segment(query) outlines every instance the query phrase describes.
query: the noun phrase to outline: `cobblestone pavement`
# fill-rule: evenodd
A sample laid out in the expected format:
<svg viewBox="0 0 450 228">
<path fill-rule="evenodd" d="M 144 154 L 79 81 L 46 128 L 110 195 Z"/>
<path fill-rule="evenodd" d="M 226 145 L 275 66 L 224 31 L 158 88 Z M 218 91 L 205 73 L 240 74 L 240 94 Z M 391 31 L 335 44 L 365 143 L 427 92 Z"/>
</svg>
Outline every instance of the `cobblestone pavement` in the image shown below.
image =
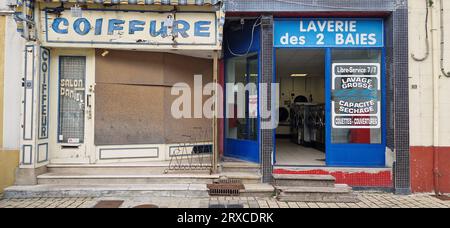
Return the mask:
<svg viewBox="0 0 450 228">
<path fill-rule="evenodd" d="M 92 208 L 99 200 L 123 200 L 121 207 L 128 208 L 146 204 L 151 204 L 166 208 L 196 208 L 221 207 L 268 208 L 450 208 L 450 201 L 442 201 L 428 194 L 419 194 L 407 196 L 398 196 L 387 193 L 377 193 L 357 192 L 360 203 L 330 203 L 280 202 L 272 198 L 244 197 L 222 197 L 200 198 L 185 198 L 151 197 L 129 197 L 107 198 L 41 198 L 19 199 L 0 199 L 0 208 Z"/>
</svg>

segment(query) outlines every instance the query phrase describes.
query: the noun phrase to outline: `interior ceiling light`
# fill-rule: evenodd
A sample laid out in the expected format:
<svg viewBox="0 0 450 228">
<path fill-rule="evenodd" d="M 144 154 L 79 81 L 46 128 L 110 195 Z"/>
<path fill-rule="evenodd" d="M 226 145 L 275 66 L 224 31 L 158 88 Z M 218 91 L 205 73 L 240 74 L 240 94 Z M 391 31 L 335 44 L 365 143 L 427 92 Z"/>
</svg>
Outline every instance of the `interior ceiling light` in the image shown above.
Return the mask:
<svg viewBox="0 0 450 228">
<path fill-rule="evenodd" d="M 304 73 L 302 74 L 291 74 L 291 77 L 305 77 L 309 75 L 305 73 Z"/>
</svg>

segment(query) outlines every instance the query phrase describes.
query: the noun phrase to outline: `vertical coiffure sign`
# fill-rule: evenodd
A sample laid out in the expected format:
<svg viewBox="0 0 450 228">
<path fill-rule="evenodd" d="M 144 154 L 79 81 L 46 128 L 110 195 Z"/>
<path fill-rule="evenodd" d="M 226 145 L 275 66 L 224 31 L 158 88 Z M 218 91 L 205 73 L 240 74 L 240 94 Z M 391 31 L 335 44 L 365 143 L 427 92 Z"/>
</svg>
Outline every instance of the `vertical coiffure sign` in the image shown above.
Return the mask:
<svg viewBox="0 0 450 228">
<path fill-rule="evenodd" d="M 48 116 L 49 100 L 49 81 L 50 59 L 50 53 L 49 49 L 44 48 L 40 47 L 40 62 L 39 85 L 39 131 L 38 135 L 39 139 L 48 139 L 48 120 L 49 114 Z"/>
<path fill-rule="evenodd" d="M 332 67 L 333 74 L 332 79 L 332 114 L 333 128 L 359 129 L 381 128 L 381 97 L 380 64 L 376 63 L 334 63 Z"/>
</svg>

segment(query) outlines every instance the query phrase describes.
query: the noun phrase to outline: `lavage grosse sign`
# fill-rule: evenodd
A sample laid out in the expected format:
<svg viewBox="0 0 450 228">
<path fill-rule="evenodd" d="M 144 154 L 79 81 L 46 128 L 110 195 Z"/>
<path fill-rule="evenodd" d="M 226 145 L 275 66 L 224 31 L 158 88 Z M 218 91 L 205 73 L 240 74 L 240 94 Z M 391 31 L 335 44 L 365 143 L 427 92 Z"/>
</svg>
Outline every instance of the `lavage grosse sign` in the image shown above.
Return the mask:
<svg viewBox="0 0 450 228">
<path fill-rule="evenodd" d="M 332 94 L 332 114 L 333 128 L 381 128 L 381 93 L 380 70 L 380 64 L 376 63 L 337 63 L 332 65 L 333 71 Z"/>
<path fill-rule="evenodd" d="M 274 46 L 277 47 L 381 47 L 384 45 L 383 30 L 383 20 L 379 19 L 277 19 L 274 23 Z"/>
<path fill-rule="evenodd" d="M 71 44 L 76 45 L 85 44 L 97 47 L 102 45 L 147 46 L 157 47 L 160 46 L 217 46 L 217 24 L 215 12 L 178 12 L 174 14 L 167 12 L 150 12 L 107 10 L 83 10 L 82 17 L 73 17 L 69 10 L 65 10 L 58 16 L 49 10 L 46 10 L 42 12 L 45 16 L 45 29 L 43 29 L 46 43 L 50 46 L 57 44 Z"/>
</svg>

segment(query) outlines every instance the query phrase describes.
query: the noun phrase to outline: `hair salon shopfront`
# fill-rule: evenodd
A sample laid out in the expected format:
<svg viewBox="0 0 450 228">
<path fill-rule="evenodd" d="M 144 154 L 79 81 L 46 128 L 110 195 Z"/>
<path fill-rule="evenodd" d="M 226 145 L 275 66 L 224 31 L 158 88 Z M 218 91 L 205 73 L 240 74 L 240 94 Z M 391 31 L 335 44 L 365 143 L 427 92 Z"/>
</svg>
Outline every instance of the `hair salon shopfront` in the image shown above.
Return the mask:
<svg viewBox="0 0 450 228">
<path fill-rule="evenodd" d="M 213 167 L 215 159 L 211 158 L 214 120 L 205 118 L 176 118 L 171 112 L 171 105 L 177 97 L 171 94 L 174 86 L 194 88 L 194 80 L 199 79 L 202 86 L 218 79 L 217 68 L 220 55 L 224 14 L 221 1 L 210 0 L 194 1 L 102 1 L 97 3 L 74 1 L 21 1 L 16 9 L 18 29 L 27 41 L 25 52 L 22 137 L 21 162 L 16 184 L 35 184 L 52 178 L 41 174 L 67 168 L 74 168 L 81 172 L 95 166 L 115 171 L 113 167 L 126 167 L 133 174 L 132 167 L 158 170 L 144 174 L 163 174 L 170 160 L 175 169 L 187 168 L 173 161 L 174 157 L 189 150 L 209 154 L 203 159 L 204 169 Z M 212 96 L 211 89 L 209 95 L 199 95 L 205 101 Z M 95 171 L 88 174 L 101 174 Z"/>
<path fill-rule="evenodd" d="M 19 177 L 37 176 L 48 168 L 54 170 L 67 164 L 84 167 L 107 167 L 139 162 L 170 162 L 181 148 L 189 147 L 191 151 L 212 150 L 211 168 L 218 168 L 217 162 L 237 159 L 253 163 L 260 171 L 262 182 L 271 182 L 273 173 L 312 174 L 331 174 L 340 182 L 356 187 L 394 187 L 398 193 L 409 193 L 409 188 L 407 91 L 407 60 L 402 50 L 407 48 L 402 31 L 406 31 L 406 5 L 398 6 L 387 0 L 348 1 L 341 3 L 298 1 L 289 2 L 265 0 L 189 1 L 144 1 L 149 5 L 119 4 L 86 4 L 66 2 L 25 1 L 32 10 L 22 9 L 27 19 L 18 22 L 26 25 L 22 29 L 27 40 L 24 85 L 23 136 Z M 171 106 L 176 98 L 170 92 L 176 83 L 195 84 L 195 77 L 200 75 L 204 84 L 218 81 L 224 90 L 223 115 L 236 107 L 238 101 L 227 85 L 254 83 L 258 86 L 245 92 L 245 116 L 216 119 L 199 118 L 177 119 L 171 115 Z M 47 183 L 52 183 L 52 175 L 46 175 Z M 264 116 L 262 110 L 270 110 L 271 115 Z M 204 101 L 211 96 L 201 95 Z M 214 107 L 216 114 L 221 107 Z M 222 52 L 224 57 L 217 63 Z"/>
</svg>

